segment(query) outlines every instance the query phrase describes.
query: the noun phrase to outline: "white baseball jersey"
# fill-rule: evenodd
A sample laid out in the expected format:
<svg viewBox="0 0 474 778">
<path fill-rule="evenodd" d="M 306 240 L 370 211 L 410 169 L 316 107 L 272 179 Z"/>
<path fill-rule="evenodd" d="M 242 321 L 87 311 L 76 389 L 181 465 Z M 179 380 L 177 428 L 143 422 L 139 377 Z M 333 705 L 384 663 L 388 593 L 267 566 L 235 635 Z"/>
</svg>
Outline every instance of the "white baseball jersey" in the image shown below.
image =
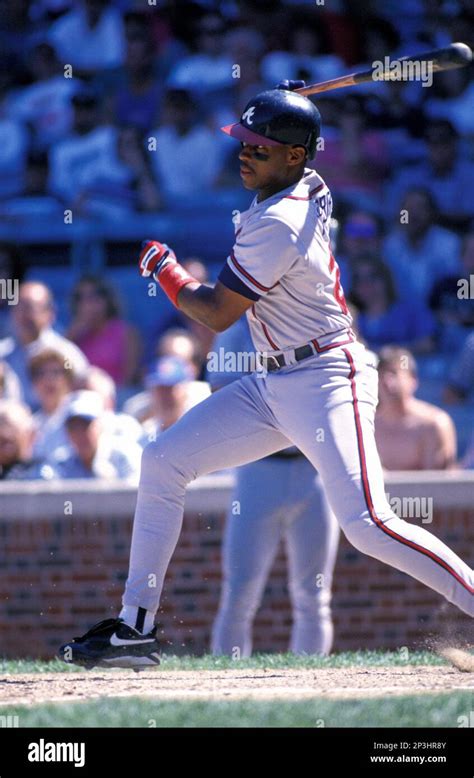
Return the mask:
<svg viewBox="0 0 474 778">
<path fill-rule="evenodd" d="M 226 264 L 219 275 L 219 280 L 230 289 L 254 301 L 247 313 L 253 341 L 257 350 L 269 353 L 299 346 L 332 333 L 345 332 L 352 324 L 341 285 L 339 269 L 331 251 L 329 234 L 332 200 L 329 189 L 316 171 L 306 169 L 300 181 L 260 202 L 255 198 L 248 210 L 242 214 L 236 233 L 236 241 Z"/>
</svg>

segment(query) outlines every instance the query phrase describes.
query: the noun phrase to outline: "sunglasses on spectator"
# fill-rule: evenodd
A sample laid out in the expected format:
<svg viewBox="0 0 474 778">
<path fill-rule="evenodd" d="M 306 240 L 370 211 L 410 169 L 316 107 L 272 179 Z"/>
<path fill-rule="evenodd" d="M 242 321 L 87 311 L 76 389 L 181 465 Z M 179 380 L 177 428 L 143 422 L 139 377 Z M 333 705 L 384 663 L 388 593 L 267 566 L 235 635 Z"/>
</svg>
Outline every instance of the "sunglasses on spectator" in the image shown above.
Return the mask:
<svg viewBox="0 0 474 778">
<path fill-rule="evenodd" d="M 34 380 L 46 377 L 60 377 L 67 374 L 66 368 L 59 366 L 55 367 L 47 368 L 39 368 L 32 371 L 32 377 Z"/>
</svg>

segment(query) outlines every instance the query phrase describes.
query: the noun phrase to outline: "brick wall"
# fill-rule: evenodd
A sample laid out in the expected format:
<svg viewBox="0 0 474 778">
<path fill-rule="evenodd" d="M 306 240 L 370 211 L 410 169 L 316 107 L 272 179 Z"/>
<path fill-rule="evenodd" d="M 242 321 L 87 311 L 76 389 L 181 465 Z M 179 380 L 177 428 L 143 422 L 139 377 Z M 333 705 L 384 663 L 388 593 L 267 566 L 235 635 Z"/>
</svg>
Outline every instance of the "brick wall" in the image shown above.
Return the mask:
<svg viewBox="0 0 474 778">
<path fill-rule="evenodd" d="M 126 576 L 135 495 L 131 489 L 111 489 L 109 484 L 69 483 L 66 494 L 56 485 L 24 485 L 2 484 L 0 495 L 0 652 L 4 657 L 51 656 L 63 640 L 82 633 L 92 622 L 116 614 Z M 342 536 L 337 561 L 333 594 L 333 610 L 335 626 L 335 649 L 422 647 L 427 637 L 470 628 L 470 619 L 421 584 L 353 549 Z M 189 490 L 182 535 L 167 575 L 159 618 L 159 633 L 164 650 L 173 653 L 203 653 L 208 649 L 210 629 L 217 607 L 220 582 L 220 545 L 223 521 L 231 483 L 229 475 L 200 481 Z M 474 481 L 467 475 L 467 482 L 421 483 L 418 474 L 416 483 L 402 476 L 390 483 L 390 494 L 435 494 L 433 523 L 427 526 L 469 563 L 474 556 Z M 271 573 L 254 629 L 254 651 L 282 651 L 287 647 L 291 616 L 287 592 L 285 555 L 282 547 Z"/>
</svg>

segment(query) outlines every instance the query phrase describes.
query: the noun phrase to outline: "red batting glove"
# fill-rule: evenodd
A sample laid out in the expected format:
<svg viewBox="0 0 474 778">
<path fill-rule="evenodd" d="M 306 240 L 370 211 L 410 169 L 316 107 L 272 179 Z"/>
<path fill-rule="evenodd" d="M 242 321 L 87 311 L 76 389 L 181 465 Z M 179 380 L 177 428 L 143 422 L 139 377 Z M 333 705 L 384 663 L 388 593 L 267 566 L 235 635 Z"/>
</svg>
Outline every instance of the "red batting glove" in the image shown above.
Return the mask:
<svg viewBox="0 0 474 778">
<path fill-rule="evenodd" d="M 152 277 L 162 288 L 169 298 L 177 308 L 179 307 L 177 299 L 179 291 L 186 285 L 197 281 L 178 262 L 175 254 L 168 246 L 157 241 L 147 241 L 142 244 L 142 249 L 139 259 L 139 271 L 143 278 L 147 278 Z"/>
<path fill-rule="evenodd" d="M 139 257 L 139 271 L 143 278 L 147 278 L 151 276 L 157 281 L 159 275 L 165 264 L 172 262 L 177 262 L 176 255 L 170 247 L 157 241 L 149 240 L 151 241 L 144 241 L 142 245 L 142 250 Z"/>
</svg>

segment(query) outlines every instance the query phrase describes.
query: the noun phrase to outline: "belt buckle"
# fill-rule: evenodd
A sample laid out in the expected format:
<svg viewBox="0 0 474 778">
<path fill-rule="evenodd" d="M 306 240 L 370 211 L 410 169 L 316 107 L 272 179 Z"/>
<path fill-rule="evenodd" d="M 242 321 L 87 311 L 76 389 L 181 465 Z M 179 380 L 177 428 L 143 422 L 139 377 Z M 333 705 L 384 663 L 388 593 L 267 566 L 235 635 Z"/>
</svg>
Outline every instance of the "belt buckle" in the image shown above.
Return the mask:
<svg viewBox="0 0 474 778">
<path fill-rule="evenodd" d="M 266 355 L 265 352 L 262 356 L 262 362 L 265 369 L 269 372 L 279 369 L 281 366 L 277 359 L 275 355 Z M 270 361 L 273 360 L 273 362 Z"/>
</svg>

